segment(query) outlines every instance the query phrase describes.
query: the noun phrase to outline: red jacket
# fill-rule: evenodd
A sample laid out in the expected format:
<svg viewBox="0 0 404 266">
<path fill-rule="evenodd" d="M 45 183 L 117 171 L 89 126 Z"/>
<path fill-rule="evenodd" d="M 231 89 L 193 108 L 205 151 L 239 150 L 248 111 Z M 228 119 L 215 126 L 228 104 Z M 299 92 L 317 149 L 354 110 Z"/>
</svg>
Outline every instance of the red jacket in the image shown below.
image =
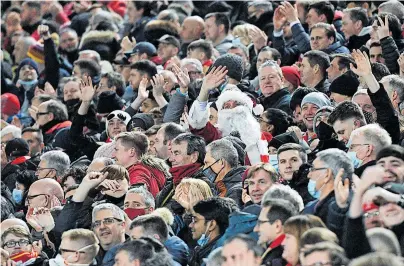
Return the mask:
<svg viewBox="0 0 404 266">
<path fill-rule="evenodd" d="M 155 197 L 162 188 L 163 188 L 166 181 L 166 176 L 163 172 L 156 168 L 150 167 L 140 162 L 133 165 L 128 168 L 129 175 L 130 185 L 139 184 L 145 184 L 149 192 Z"/>
</svg>

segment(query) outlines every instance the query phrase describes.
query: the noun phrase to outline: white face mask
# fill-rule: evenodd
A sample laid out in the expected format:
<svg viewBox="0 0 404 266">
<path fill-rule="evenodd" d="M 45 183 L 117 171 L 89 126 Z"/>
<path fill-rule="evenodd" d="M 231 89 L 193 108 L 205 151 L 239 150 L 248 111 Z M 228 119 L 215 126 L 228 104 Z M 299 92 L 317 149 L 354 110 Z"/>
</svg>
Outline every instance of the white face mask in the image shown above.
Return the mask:
<svg viewBox="0 0 404 266">
<path fill-rule="evenodd" d="M 61 254 L 58 254 L 54 259 L 50 259 L 49 261 L 49 265 L 52 266 L 87 266 L 90 264 L 83 264 L 71 262 L 69 262 L 74 256 L 75 255 L 71 255 L 65 259 L 63 258 Z M 82 251 L 94 245 L 88 245 L 76 251 L 78 252 Z"/>
</svg>

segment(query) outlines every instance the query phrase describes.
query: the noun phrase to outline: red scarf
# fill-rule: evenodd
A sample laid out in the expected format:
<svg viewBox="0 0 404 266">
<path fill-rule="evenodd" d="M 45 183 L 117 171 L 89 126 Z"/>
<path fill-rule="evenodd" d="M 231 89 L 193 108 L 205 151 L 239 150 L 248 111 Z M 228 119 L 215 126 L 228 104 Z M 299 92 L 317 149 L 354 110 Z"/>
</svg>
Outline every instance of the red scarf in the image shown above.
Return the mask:
<svg viewBox="0 0 404 266">
<path fill-rule="evenodd" d="M 197 163 L 192 163 L 194 164 L 190 164 L 179 166 L 173 167 L 170 169 L 170 173 L 171 173 L 173 178 L 174 186 L 176 186 L 180 183 L 183 178 L 190 177 L 201 169 L 201 164 Z"/>
<path fill-rule="evenodd" d="M 280 246 L 283 241 L 285 238 L 285 234 L 282 234 L 273 241 L 271 243 L 267 249 L 262 256 L 262 258 L 265 258 L 270 251 Z"/>
<path fill-rule="evenodd" d="M 71 121 L 66 121 L 59 123 L 52 127 L 44 133 L 47 134 L 51 134 L 56 130 L 68 127 L 70 127 L 72 123 Z"/>
<path fill-rule="evenodd" d="M 11 165 L 18 165 L 23 163 L 30 159 L 32 157 L 26 156 L 23 156 L 19 157 L 15 159 L 11 162 Z"/>
<path fill-rule="evenodd" d="M 38 253 L 34 251 L 30 252 L 23 251 L 18 253 L 11 255 L 10 258 L 10 259 L 15 262 L 18 262 L 25 263 L 30 260 L 32 259 L 34 260 L 38 257 Z"/>
</svg>

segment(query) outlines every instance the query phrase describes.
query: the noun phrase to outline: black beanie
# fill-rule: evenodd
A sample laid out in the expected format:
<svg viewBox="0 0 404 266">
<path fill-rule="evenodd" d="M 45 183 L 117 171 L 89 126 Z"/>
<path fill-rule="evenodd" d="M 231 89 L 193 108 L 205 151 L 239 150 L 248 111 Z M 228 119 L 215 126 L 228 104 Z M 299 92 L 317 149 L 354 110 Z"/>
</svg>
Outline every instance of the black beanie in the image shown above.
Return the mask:
<svg viewBox="0 0 404 266">
<path fill-rule="evenodd" d="M 152 115 L 150 114 L 143 113 L 140 113 L 136 114 L 132 117 L 127 126 L 127 131 L 129 132 L 136 128 L 140 128 L 146 131 L 154 125 L 154 120 Z"/>
<path fill-rule="evenodd" d="M 213 67 L 226 66 L 227 70 L 228 70 L 227 75 L 227 76 L 238 81 L 242 81 L 241 80 L 243 76 L 243 70 L 244 72 L 242 59 L 240 56 L 232 54 L 225 54 L 216 59 L 214 63 L 210 68 L 208 72 L 210 72 Z"/>
<path fill-rule="evenodd" d="M 97 112 L 101 114 L 108 114 L 116 110 L 122 110 L 122 109 L 124 105 L 121 98 L 113 91 L 103 91 L 99 96 L 97 107 Z"/>
<path fill-rule="evenodd" d="M 268 147 L 273 147 L 277 149 L 284 144 L 288 143 L 292 143 L 299 144 L 299 141 L 295 133 L 293 132 L 285 132 L 287 133 L 280 134 L 274 137 L 273 138 L 268 144 Z"/>
<path fill-rule="evenodd" d="M 376 156 L 376 161 L 386 157 L 393 157 L 398 158 L 404 161 L 404 149 L 402 146 L 396 145 L 389 145 L 380 150 Z"/>
<path fill-rule="evenodd" d="M 357 76 L 350 70 L 335 79 L 331 84 L 329 88 L 330 92 L 338 93 L 339 94 L 352 97 L 357 91 L 358 87 L 360 84 L 360 82 Z"/>
<path fill-rule="evenodd" d="M 27 142 L 24 139 L 20 138 L 16 138 L 11 140 L 6 144 L 5 150 L 7 158 L 8 157 L 12 157 L 27 156 L 29 153 L 29 146 Z"/>
</svg>

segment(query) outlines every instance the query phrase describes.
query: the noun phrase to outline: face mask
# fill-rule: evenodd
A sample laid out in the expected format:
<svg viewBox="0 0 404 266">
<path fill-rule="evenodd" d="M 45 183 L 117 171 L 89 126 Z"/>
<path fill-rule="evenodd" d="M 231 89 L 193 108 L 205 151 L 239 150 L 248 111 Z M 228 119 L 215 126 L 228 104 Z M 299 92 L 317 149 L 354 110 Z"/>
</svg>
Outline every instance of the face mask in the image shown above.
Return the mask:
<svg viewBox="0 0 404 266">
<path fill-rule="evenodd" d="M 240 37 L 236 38 L 232 41 L 232 44 L 238 45 L 242 45 Z"/>
<path fill-rule="evenodd" d="M 320 191 L 316 191 L 316 181 L 310 179 L 308 185 L 308 191 L 313 198 L 318 199 L 319 199 L 320 195 Z"/>
<path fill-rule="evenodd" d="M 277 172 L 278 172 L 278 159 L 276 154 L 272 154 L 270 155 L 269 156 L 269 160 L 270 164 L 274 167 Z"/>
<path fill-rule="evenodd" d="M 66 101 L 65 102 L 66 105 L 69 109 L 69 107 L 73 107 L 74 106 L 80 102 L 80 99 L 71 99 Z"/>
<path fill-rule="evenodd" d="M 333 127 L 327 124 L 322 121 L 321 121 L 317 127 L 315 129 L 317 136 L 319 139 L 320 140 L 326 140 L 331 139 L 333 134 L 334 134 L 334 130 Z"/>
<path fill-rule="evenodd" d="M 25 90 L 32 88 L 37 82 L 37 80 L 33 80 L 29 81 L 18 80 L 19 83 L 23 86 Z"/>
<path fill-rule="evenodd" d="M 355 169 L 361 166 L 363 162 L 363 161 L 358 158 L 356 152 L 352 151 L 351 152 L 347 152 L 347 154 L 351 160 L 351 162 L 352 162 Z"/>
<path fill-rule="evenodd" d="M 218 160 L 213 163 L 208 167 L 206 169 L 202 170 L 203 175 L 208 178 L 210 182 L 214 183 L 218 175 L 221 171 L 223 168 L 219 171 L 220 172 L 216 174 L 212 169 L 212 166 L 217 163 L 220 159 Z"/>
<path fill-rule="evenodd" d="M 363 113 L 366 121 L 368 125 L 369 124 L 374 123 L 376 122 L 373 116 L 373 113 L 368 112 L 364 110 L 362 110 Z"/>
<path fill-rule="evenodd" d="M 20 204 L 22 201 L 23 195 L 23 191 L 21 190 L 19 190 L 15 188 L 15 190 L 14 188 L 12 194 L 14 201 L 18 204 Z"/>
<path fill-rule="evenodd" d="M 209 235 L 206 235 L 206 234 L 208 230 L 209 226 L 207 226 L 205 233 L 201 235 L 202 236 L 198 239 L 197 244 L 201 247 L 205 246 L 209 241 Z"/>
<path fill-rule="evenodd" d="M 126 208 L 125 210 L 124 208 L 124 212 L 128 215 L 128 217 L 132 220 L 139 216 L 145 215 L 146 213 L 145 209 L 141 208 Z"/>
</svg>

